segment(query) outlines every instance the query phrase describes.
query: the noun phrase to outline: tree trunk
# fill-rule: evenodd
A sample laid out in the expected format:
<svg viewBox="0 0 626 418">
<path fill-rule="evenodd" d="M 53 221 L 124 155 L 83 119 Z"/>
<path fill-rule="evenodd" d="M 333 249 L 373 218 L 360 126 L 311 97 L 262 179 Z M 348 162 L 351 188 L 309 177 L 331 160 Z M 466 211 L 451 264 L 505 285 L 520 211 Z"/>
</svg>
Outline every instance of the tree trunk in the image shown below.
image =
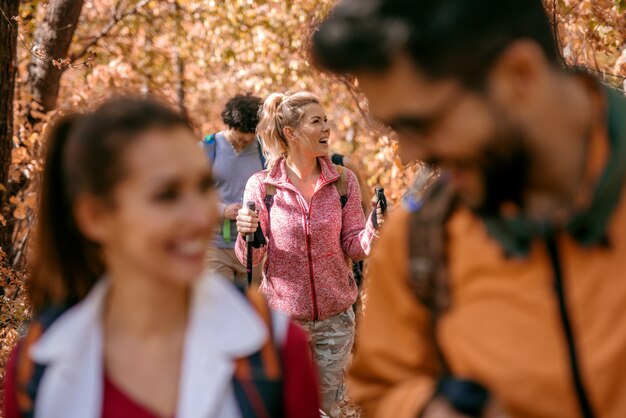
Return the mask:
<svg viewBox="0 0 626 418">
<path fill-rule="evenodd" d="M 186 105 L 185 78 L 185 62 L 181 54 L 180 47 L 180 43 L 184 36 L 182 25 L 182 9 L 178 0 L 175 0 L 172 6 L 175 18 L 176 32 L 176 38 L 173 49 L 173 55 L 175 79 L 175 88 L 179 110 L 187 116 L 188 112 Z"/>
<path fill-rule="evenodd" d="M 0 193 L 1 213 L 6 221 L 10 218 L 8 201 L 9 195 L 8 179 L 11 162 L 13 143 L 13 106 L 16 74 L 17 70 L 16 64 L 17 34 L 17 21 L 11 18 L 18 16 L 19 0 L 0 0 L 0 132 L 0 162 L 1 166 L 0 179 Z M 0 226 L 0 246 L 6 254 L 11 254 L 12 225 Z"/>
<path fill-rule="evenodd" d="M 85 0 L 49 0 L 43 21 L 39 24 L 35 33 L 35 44 L 37 51 L 30 64 L 28 79 L 34 101 L 41 105 L 43 113 L 53 110 L 56 106 L 63 69 L 53 65 L 53 61 L 66 58 L 80 15 Z"/>
</svg>

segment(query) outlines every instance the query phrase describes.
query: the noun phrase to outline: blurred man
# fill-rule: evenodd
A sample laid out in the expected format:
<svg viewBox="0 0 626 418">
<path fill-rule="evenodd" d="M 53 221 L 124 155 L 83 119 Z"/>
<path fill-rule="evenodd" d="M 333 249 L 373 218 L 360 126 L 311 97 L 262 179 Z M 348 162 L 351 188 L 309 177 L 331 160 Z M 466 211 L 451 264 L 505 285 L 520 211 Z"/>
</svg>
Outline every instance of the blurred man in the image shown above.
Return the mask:
<svg viewBox="0 0 626 418">
<path fill-rule="evenodd" d="M 208 266 L 210 271 L 219 273 L 242 286 L 247 286 L 247 276 L 246 267 L 239 262 L 235 255 L 234 250 L 237 234 L 235 218 L 241 206 L 246 183 L 251 175 L 265 168 L 265 161 L 260 144 L 256 139 L 255 131 L 259 120 L 258 113 L 262 100 L 258 97 L 247 95 L 236 95 L 227 102 L 221 114 L 226 129 L 204 137 L 203 148 L 212 166 L 212 171 L 221 200 L 219 209 L 223 219 L 215 239 L 215 245 L 211 247 L 208 257 Z M 261 265 L 253 271 L 253 281 L 257 284 L 260 278 Z"/>
<path fill-rule="evenodd" d="M 622 417 L 626 410 L 626 264 L 626 200 L 623 194 L 626 166 L 626 104 L 623 96 L 583 74 L 564 71 L 541 0 L 342 0 L 314 36 L 312 54 L 318 66 L 339 74 L 355 74 L 375 116 L 396 131 L 403 160 L 424 160 L 443 167 L 442 177 L 421 200 L 410 199 L 391 216 L 371 262 L 371 275 L 366 286 L 368 305 L 356 339 L 358 348 L 350 374 L 351 394 L 369 417 L 445 417 L 474 416 L 553 417 Z"/>
</svg>

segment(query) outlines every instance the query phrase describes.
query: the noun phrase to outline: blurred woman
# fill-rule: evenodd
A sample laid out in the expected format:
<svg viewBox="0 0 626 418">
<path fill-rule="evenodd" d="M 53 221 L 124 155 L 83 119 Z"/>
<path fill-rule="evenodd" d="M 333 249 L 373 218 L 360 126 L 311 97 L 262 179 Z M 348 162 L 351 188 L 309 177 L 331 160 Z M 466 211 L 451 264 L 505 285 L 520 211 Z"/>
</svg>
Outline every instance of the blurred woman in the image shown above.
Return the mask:
<svg viewBox="0 0 626 418">
<path fill-rule="evenodd" d="M 218 219 L 217 200 L 209 168 L 186 119 L 165 106 L 146 99 L 123 98 L 107 102 L 92 113 L 67 117 L 57 123 L 48 137 L 33 274 L 28 288 L 36 315 L 24 340 L 20 343 L 9 364 L 5 388 L 4 417 L 98 418 L 103 417 L 235 417 L 279 416 L 314 417 L 318 414 L 314 369 L 309 359 L 306 335 L 283 316 L 270 313 L 254 293 L 246 296 L 221 277 L 202 274 L 205 254 Z"/>
<path fill-rule="evenodd" d="M 295 318 L 311 333 L 311 342 L 321 379 L 322 403 L 324 411 L 336 416 L 335 404 L 343 399 L 343 372 L 350 355 L 354 336 L 354 313 L 351 306 L 357 299 L 357 288 L 353 277 L 351 260 L 359 261 L 369 254 L 375 230 L 371 219 L 366 222 L 362 208 L 359 186 L 356 177 L 350 170 L 335 166 L 328 157 L 328 142 L 330 131 L 324 110 L 315 96 L 306 92 L 269 95 L 264 104 L 257 132 L 262 142 L 269 168 L 251 177 L 244 192 L 244 202 L 255 201 L 258 213 L 244 207 L 238 213 L 237 224 L 240 234 L 235 248 L 238 258 L 245 263 L 247 255 L 244 235 L 253 233 L 260 224 L 269 244 L 253 250 L 253 261 L 256 265 L 267 254 L 260 291 L 266 295 L 271 306 Z M 382 220 L 382 213 L 377 209 L 378 219 Z"/>
</svg>

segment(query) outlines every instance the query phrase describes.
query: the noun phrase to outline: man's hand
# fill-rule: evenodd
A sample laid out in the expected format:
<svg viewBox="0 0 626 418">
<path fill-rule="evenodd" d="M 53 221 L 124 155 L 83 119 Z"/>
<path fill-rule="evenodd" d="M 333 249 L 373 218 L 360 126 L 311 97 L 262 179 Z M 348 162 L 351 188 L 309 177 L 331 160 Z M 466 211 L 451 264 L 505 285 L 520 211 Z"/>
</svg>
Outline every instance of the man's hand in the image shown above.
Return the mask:
<svg viewBox="0 0 626 418">
<path fill-rule="evenodd" d="M 234 203 L 229 205 L 228 205 L 224 208 L 224 212 L 223 215 L 224 219 L 236 220 L 238 212 L 242 207 L 242 205 L 238 203 Z"/>
</svg>

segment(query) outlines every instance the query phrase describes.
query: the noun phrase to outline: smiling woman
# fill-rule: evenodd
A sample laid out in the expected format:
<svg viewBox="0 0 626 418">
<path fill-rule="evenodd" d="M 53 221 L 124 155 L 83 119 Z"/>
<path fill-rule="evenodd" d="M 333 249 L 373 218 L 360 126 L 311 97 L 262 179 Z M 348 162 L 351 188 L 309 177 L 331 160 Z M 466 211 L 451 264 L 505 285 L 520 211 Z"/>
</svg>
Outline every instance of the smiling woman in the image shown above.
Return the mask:
<svg viewBox="0 0 626 418">
<path fill-rule="evenodd" d="M 321 378 L 323 409 L 333 417 L 338 415 L 336 404 L 344 398 L 343 371 L 351 352 L 354 335 L 354 313 L 352 307 L 357 298 L 357 287 L 354 280 L 351 260 L 359 261 L 368 256 L 375 236 L 375 228 L 371 218 L 366 221 L 361 205 L 361 196 L 357 179 L 352 171 L 333 165 L 328 155 L 328 140 L 330 132 L 326 114 L 315 95 L 306 92 L 275 94 L 269 96 L 264 103 L 257 132 L 264 146 L 270 168 L 251 177 L 246 186 L 244 202 L 253 201 L 260 210 L 258 213 L 245 208 L 240 209 L 237 220 L 239 235 L 235 249 L 240 262 L 247 262 L 246 244 L 242 234 L 255 233 L 259 222 L 268 237 L 268 246 L 253 250 L 253 262 L 258 265 L 267 253 L 263 278 L 260 289 L 268 298 L 270 306 L 295 318 L 310 332 L 313 350 Z M 382 213 L 379 207 L 376 212 L 382 222 Z"/>
<path fill-rule="evenodd" d="M 245 295 L 219 276 L 204 274 L 204 259 L 218 218 L 217 201 L 210 169 L 186 118 L 168 107 L 146 99 L 123 98 L 107 102 L 91 113 L 69 116 L 59 121 L 49 135 L 45 163 L 35 261 L 29 291 L 37 316 L 6 370 L 4 416 L 8 418 L 31 416 L 76 418 L 129 416 L 146 418 L 167 417 L 258 417 L 259 407 L 272 416 L 299 417 L 318 417 L 314 369 L 308 357 L 306 336 L 285 317 L 267 310 L 265 302 L 252 292 Z M 253 364 L 262 368 L 248 374 Z"/>
</svg>

